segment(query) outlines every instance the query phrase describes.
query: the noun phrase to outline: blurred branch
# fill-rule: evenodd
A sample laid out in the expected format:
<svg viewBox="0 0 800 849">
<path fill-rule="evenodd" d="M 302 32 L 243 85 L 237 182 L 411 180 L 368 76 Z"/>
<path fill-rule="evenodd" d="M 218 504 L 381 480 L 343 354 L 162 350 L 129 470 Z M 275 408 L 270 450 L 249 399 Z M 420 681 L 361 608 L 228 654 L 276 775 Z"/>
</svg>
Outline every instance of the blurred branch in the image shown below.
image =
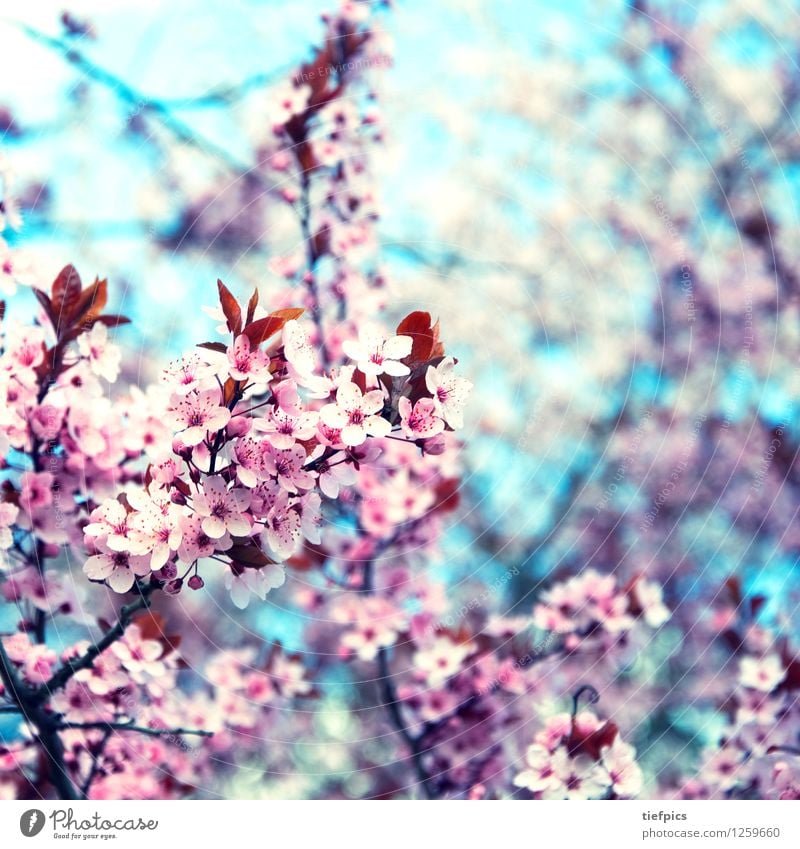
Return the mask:
<svg viewBox="0 0 800 849">
<path fill-rule="evenodd" d="M 170 107 L 163 101 L 149 97 L 131 86 L 120 77 L 95 63 L 78 50 L 68 41 L 50 36 L 26 24 L 16 21 L 8 21 L 33 41 L 54 51 L 60 55 L 70 64 L 89 78 L 111 90 L 119 99 L 133 107 L 136 112 L 155 116 L 163 127 L 177 139 L 224 163 L 229 169 L 244 174 L 250 173 L 255 166 L 240 161 L 231 155 L 229 151 L 203 136 L 172 113 Z"/>
<path fill-rule="evenodd" d="M 91 730 L 96 729 L 110 731 L 131 731 L 149 736 L 158 737 L 189 735 L 208 737 L 213 736 L 213 732 L 200 729 L 172 728 L 160 729 L 136 725 L 132 723 L 95 721 L 83 723 L 68 722 L 57 725 L 58 730 Z"/>
</svg>

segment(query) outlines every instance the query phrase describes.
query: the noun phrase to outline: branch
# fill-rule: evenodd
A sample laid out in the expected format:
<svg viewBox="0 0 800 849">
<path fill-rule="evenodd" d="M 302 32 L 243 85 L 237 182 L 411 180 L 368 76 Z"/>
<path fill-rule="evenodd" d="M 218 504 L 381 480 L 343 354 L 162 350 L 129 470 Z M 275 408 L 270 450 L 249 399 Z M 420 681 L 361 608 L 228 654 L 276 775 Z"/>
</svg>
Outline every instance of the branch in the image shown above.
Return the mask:
<svg viewBox="0 0 800 849">
<path fill-rule="evenodd" d="M 161 737 L 187 735 L 193 735 L 205 737 L 212 737 L 214 732 L 198 729 L 175 728 L 171 729 L 160 729 L 136 725 L 132 723 L 118 722 L 95 721 L 95 722 L 78 723 L 72 722 L 60 723 L 56 726 L 58 730 L 89 730 L 98 729 L 110 732 L 121 731 L 130 731 L 156 737 Z"/>
<path fill-rule="evenodd" d="M 113 91 L 121 100 L 127 103 L 138 112 L 150 113 L 156 116 L 164 128 L 177 139 L 224 163 L 229 169 L 245 174 L 252 172 L 254 166 L 243 163 L 232 157 L 228 150 L 202 136 L 183 121 L 175 116 L 163 102 L 149 97 L 131 86 L 118 76 L 93 62 L 76 49 L 74 45 L 64 40 L 50 36 L 26 24 L 16 21 L 9 21 L 32 40 L 57 52 L 68 62 L 89 78 Z"/>
<path fill-rule="evenodd" d="M 37 691 L 33 691 L 19 680 L 14 667 L 0 638 L 0 677 L 8 694 L 13 697 L 26 721 L 34 727 L 34 734 L 46 758 L 48 776 L 60 799 L 67 800 L 76 800 L 82 797 L 68 775 L 64 761 L 64 751 L 63 744 L 53 724 L 53 717 L 45 712 L 37 697 Z"/>
<path fill-rule="evenodd" d="M 120 638 L 130 623 L 135 613 L 148 607 L 150 603 L 150 596 L 158 585 L 150 584 L 141 590 L 140 598 L 120 610 L 118 621 L 100 640 L 89 648 L 85 654 L 66 663 L 46 682 L 35 692 L 35 698 L 40 702 L 44 701 L 53 691 L 61 688 L 80 670 L 89 668 L 98 656 Z"/>
<path fill-rule="evenodd" d="M 389 665 L 387 650 L 382 646 L 378 651 L 377 660 L 380 678 L 380 687 L 382 704 L 387 710 L 392 724 L 410 750 L 412 762 L 422 790 L 427 799 L 436 799 L 438 795 L 435 785 L 422 760 L 425 750 L 422 745 L 422 735 L 416 736 L 411 733 L 402 715 L 401 704 L 397 694 Z M 374 594 L 373 568 L 374 563 L 371 559 L 364 563 L 363 590 L 365 594 Z"/>
</svg>

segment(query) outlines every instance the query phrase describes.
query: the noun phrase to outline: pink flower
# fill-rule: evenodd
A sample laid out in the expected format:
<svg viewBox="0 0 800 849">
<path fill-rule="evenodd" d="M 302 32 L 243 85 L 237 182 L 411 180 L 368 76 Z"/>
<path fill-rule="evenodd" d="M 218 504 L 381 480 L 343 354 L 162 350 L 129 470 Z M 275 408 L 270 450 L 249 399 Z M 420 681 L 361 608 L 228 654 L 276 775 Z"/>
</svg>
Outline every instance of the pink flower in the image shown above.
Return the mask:
<svg viewBox="0 0 800 849">
<path fill-rule="evenodd" d="M 180 522 L 181 515 L 179 509 L 169 501 L 159 502 L 147 499 L 145 503 L 137 504 L 138 512 L 131 517 L 129 534 L 131 545 L 137 554 L 150 554 L 150 569 L 157 570 L 163 567 L 172 554 L 178 550 L 182 537 Z"/>
<path fill-rule="evenodd" d="M 169 411 L 171 415 L 171 422 L 180 434 L 180 439 L 186 446 L 191 447 L 199 444 L 205 437 L 207 432 L 216 432 L 225 427 L 231 418 L 231 414 L 229 410 L 219 404 L 219 390 L 211 389 L 199 392 L 194 389 L 184 397 L 179 397 Z"/>
<path fill-rule="evenodd" d="M 17 518 L 19 511 L 18 507 L 8 502 L 0 502 L 0 550 L 6 550 L 13 544 L 13 535 L 11 529 Z"/>
<path fill-rule="evenodd" d="M 404 396 L 399 399 L 398 408 L 401 418 L 401 426 L 406 436 L 411 439 L 426 439 L 435 436 L 443 431 L 445 426 L 443 420 L 435 415 L 435 402 L 429 398 L 422 398 L 417 401 L 412 410 L 411 401 Z"/>
<path fill-rule="evenodd" d="M 150 558 L 143 556 L 135 555 L 122 551 L 112 551 L 111 553 L 95 555 L 88 558 L 84 565 L 83 570 L 90 580 L 99 581 L 106 581 L 109 587 L 116 592 L 121 593 L 129 591 L 137 578 L 150 574 Z"/>
<path fill-rule="evenodd" d="M 251 495 L 246 489 L 237 488 L 229 489 L 221 477 L 214 476 L 207 479 L 203 486 L 203 491 L 195 495 L 193 505 L 197 515 L 201 517 L 202 530 L 212 539 L 218 539 L 224 536 L 227 532 L 234 536 L 243 536 L 248 534 L 252 527 L 252 520 L 247 511 L 250 505 Z"/>
<path fill-rule="evenodd" d="M 222 536 L 213 539 L 202 527 L 201 518 L 196 515 L 182 517 L 181 522 L 182 541 L 178 549 L 178 555 L 181 560 L 187 563 L 191 563 L 198 559 L 209 556 L 216 551 L 224 551 L 230 548 L 233 543 L 228 533 L 224 532 Z"/>
<path fill-rule="evenodd" d="M 413 341 L 410 336 L 395 336 L 387 338 L 379 329 L 367 326 L 359 334 L 358 341 L 345 341 L 342 345 L 343 352 L 351 359 L 357 361 L 358 368 L 363 374 L 375 376 L 385 373 L 392 376 L 402 376 L 410 374 L 410 368 L 399 361 L 411 353 Z"/>
<path fill-rule="evenodd" d="M 114 551 L 126 551 L 130 546 L 130 540 L 128 539 L 130 515 L 121 502 L 114 500 L 108 500 L 93 510 L 90 517 L 92 521 L 83 528 L 85 534 L 96 539 L 98 544 Z"/>
<path fill-rule="evenodd" d="M 296 416 L 278 407 L 269 411 L 265 417 L 257 419 L 253 422 L 253 428 L 257 431 L 265 433 L 270 444 L 277 449 L 291 449 L 298 440 L 309 440 L 315 435 L 319 416 L 317 412 L 301 412 Z"/>
<path fill-rule="evenodd" d="M 277 685 L 282 696 L 289 698 L 306 695 L 312 691 L 312 683 L 305 679 L 305 669 L 300 661 L 280 654 L 274 658 L 270 668 L 270 675 Z"/>
<path fill-rule="evenodd" d="M 474 646 L 470 643 L 458 643 L 445 636 L 436 638 L 428 648 L 417 650 L 413 659 L 414 667 L 423 674 L 429 686 L 434 687 L 439 687 L 450 677 L 460 671 L 464 661 L 474 650 Z"/>
<path fill-rule="evenodd" d="M 302 447 L 296 445 L 286 450 L 280 450 L 269 447 L 264 453 L 263 457 L 265 469 L 271 474 L 275 476 L 282 487 L 289 493 L 295 493 L 300 489 L 307 490 L 314 486 L 315 475 L 303 468 L 306 461 L 306 453 Z"/>
<path fill-rule="evenodd" d="M 317 466 L 319 486 L 323 494 L 330 498 L 334 499 L 338 497 L 340 488 L 353 486 L 358 477 L 354 467 L 346 459 L 346 455 L 342 452 L 338 452 Z"/>
<path fill-rule="evenodd" d="M 336 402 L 324 406 L 320 412 L 321 421 L 330 427 L 340 429 L 342 442 L 346 445 L 353 446 L 361 445 L 369 435 L 376 436 L 385 436 L 391 431 L 391 424 L 376 414 L 383 408 L 383 392 L 378 389 L 363 394 L 357 385 L 348 382 L 338 387 Z"/>
<path fill-rule="evenodd" d="M 553 753 L 543 746 L 535 744 L 528 747 L 525 759 L 527 768 L 517 774 L 514 778 L 514 785 L 529 790 L 534 793 L 545 793 L 556 792 L 561 785 L 561 779 L 556 773 Z"/>
<path fill-rule="evenodd" d="M 455 362 L 453 358 L 447 357 L 437 367 L 429 366 L 426 375 L 426 386 L 433 396 L 437 413 L 453 428 L 459 428 L 463 426 L 463 410 L 472 387 L 472 383 L 464 378 L 456 376 L 454 372 Z"/>
<path fill-rule="evenodd" d="M 91 368 L 94 373 L 104 378 L 112 384 L 119 375 L 121 356 L 120 348 L 108 342 L 108 329 L 102 324 L 97 322 L 88 333 L 83 333 L 77 340 L 80 354 L 88 360 Z"/>
<path fill-rule="evenodd" d="M 315 374 L 317 367 L 317 359 L 302 327 L 296 320 L 290 320 L 284 325 L 282 338 L 289 376 L 299 385 L 307 389 L 313 398 L 324 398 L 329 395 L 332 387 L 332 381 L 327 377 Z"/>
<path fill-rule="evenodd" d="M 299 547 L 302 537 L 300 512 L 289 505 L 286 494 L 281 494 L 267 515 L 265 522 L 265 529 L 262 535 L 262 541 L 274 554 L 279 559 L 284 560 L 294 555 Z"/>
<path fill-rule="evenodd" d="M 37 473 L 33 472 L 25 472 L 20 479 L 21 490 L 19 500 L 23 509 L 30 513 L 49 506 L 52 502 L 52 490 L 54 483 L 54 475 L 48 472 Z"/>
<path fill-rule="evenodd" d="M 150 679 L 163 677 L 166 673 L 166 667 L 162 658 L 163 652 L 163 646 L 158 640 L 148 639 L 143 639 L 138 626 L 133 625 L 126 629 L 124 638 L 112 645 L 111 650 L 124 668 L 135 682 L 141 685 L 147 684 Z"/>
<path fill-rule="evenodd" d="M 786 669 L 777 654 L 770 654 L 763 658 L 743 657 L 740 662 L 739 673 L 739 680 L 742 685 L 766 693 L 770 692 L 786 678 Z"/>
<path fill-rule="evenodd" d="M 240 334 L 235 340 L 234 345 L 227 348 L 227 356 L 229 364 L 229 373 L 232 378 L 238 381 L 248 381 L 259 384 L 265 384 L 270 382 L 271 376 L 269 369 L 270 359 L 268 355 L 257 347 L 253 349 L 249 338 L 246 334 Z"/>
<path fill-rule="evenodd" d="M 201 391 L 207 379 L 213 376 L 215 371 L 215 366 L 202 362 L 199 356 L 194 353 L 170 364 L 162 373 L 160 378 L 161 382 L 168 386 L 173 393 L 180 395 L 185 395 L 192 391 Z"/>
<path fill-rule="evenodd" d="M 608 773 L 613 791 L 620 797 L 633 798 L 641 792 L 642 786 L 642 775 L 641 770 L 635 760 L 636 748 L 624 743 L 618 735 L 611 746 L 606 746 L 601 749 L 601 757 L 602 763 Z"/>
<path fill-rule="evenodd" d="M 96 696 L 105 696 L 126 686 L 129 677 L 122 671 L 118 659 L 109 652 L 104 652 L 97 657 L 89 668 L 80 670 L 74 674 L 75 680 L 83 684 Z"/>
<path fill-rule="evenodd" d="M 244 569 L 237 573 L 230 570 L 225 571 L 225 584 L 230 594 L 233 604 L 240 609 L 245 609 L 248 605 L 252 594 L 263 601 L 270 590 L 282 586 L 285 581 L 285 572 L 279 564 L 269 564 L 259 569 Z"/>
</svg>

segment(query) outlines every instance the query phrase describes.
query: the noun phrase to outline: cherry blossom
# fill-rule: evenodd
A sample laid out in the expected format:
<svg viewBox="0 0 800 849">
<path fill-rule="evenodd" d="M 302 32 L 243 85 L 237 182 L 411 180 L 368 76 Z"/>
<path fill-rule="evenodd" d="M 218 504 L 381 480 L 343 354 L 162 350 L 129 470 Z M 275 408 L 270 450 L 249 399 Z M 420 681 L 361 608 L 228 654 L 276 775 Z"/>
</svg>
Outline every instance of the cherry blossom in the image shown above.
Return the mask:
<svg viewBox="0 0 800 849">
<path fill-rule="evenodd" d="M 214 390 L 192 391 L 184 396 L 177 399 L 174 406 L 170 408 L 170 420 L 179 432 L 181 440 L 186 446 L 196 446 L 206 437 L 207 432 L 215 432 L 224 427 L 230 419 L 231 415 L 230 411 L 219 404 L 219 393 Z"/>
<path fill-rule="evenodd" d="M 437 366 L 429 366 L 426 375 L 426 386 L 432 394 L 437 413 L 453 428 L 459 428 L 463 426 L 463 411 L 472 386 L 470 381 L 455 374 L 455 360 L 448 356 Z"/>
<path fill-rule="evenodd" d="M 435 414 L 436 404 L 434 400 L 429 398 L 420 398 L 413 406 L 407 397 L 401 397 L 398 404 L 398 408 L 401 418 L 402 431 L 410 439 L 427 439 L 435 436 L 444 430 L 444 421 Z"/>
<path fill-rule="evenodd" d="M 367 375 L 377 376 L 384 373 L 393 376 L 409 375 L 410 369 L 399 361 L 411 354 L 412 338 L 408 336 L 394 336 L 386 338 L 378 328 L 366 327 L 360 331 L 358 341 L 345 341 L 342 346 L 342 350 L 350 359 L 355 360 L 360 371 Z"/>
<path fill-rule="evenodd" d="M 354 383 L 345 383 L 337 389 L 336 402 L 324 406 L 319 413 L 323 424 L 341 431 L 341 439 L 344 444 L 350 446 L 357 446 L 362 444 L 369 436 L 386 436 L 391 428 L 388 421 L 376 415 L 383 407 L 383 394 L 381 390 L 373 390 L 364 394 Z"/>
<path fill-rule="evenodd" d="M 223 480 L 218 477 L 211 477 L 204 483 L 202 492 L 197 493 L 194 498 L 194 506 L 197 516 L 201 517 L 201 529 L 211 539 L 219 539 L 228 533 L 234 536 L 246 536 L 252 527 L 252 522 L 247 513 L 251 498 L 250 494 L 246 489 L 236 488 L 228 489 Z"/>
</svg>

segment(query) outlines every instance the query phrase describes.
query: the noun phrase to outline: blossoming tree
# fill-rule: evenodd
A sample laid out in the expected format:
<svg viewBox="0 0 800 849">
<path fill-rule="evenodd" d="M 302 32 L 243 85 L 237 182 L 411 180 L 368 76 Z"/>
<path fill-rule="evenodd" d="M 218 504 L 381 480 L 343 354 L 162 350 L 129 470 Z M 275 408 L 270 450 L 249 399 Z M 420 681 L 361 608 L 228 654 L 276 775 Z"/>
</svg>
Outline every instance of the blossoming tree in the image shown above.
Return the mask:
<svg viewBox="0 0 800 849">
<path fill-rule="evenodd" d="M 385 41 L 366 4 L 346 2 L 324 21 L 326 38 L 307 63 L 260 91 L 246 118 L 255 164 L 243 168 L 231 153 L 197 141 L 169 110 L 116 81 L 112 88 L 137 113 L 129 121 L 162 154 L 179 226 L 161 245 L 221 257 L 236 251 L 258 280 L 264 259 L 281 285 L 207 287 L 218 332 L 175 361 L 158 363 L 156 381 L 139 385 L 140 363 L 111 339 L 124 318 L 108 311 L 105 279 L 86 286 L 70 265 L 51 283 L 26 276 L 20 253 L 4 245 L 3 290 L 30 287 L 36 297 L 33 322 L 24 295 L 9 299 L 0 365 L 3 500 L 0 507 L 4 617 L 0 651 L 0 792 L 9 797 L 165 798 L 227 796 L 609 799 L 643 796 L 797 796 L 797 667 L 792 647 L 756 620 L 766 601 L 737 582 L 719 583 L 712 604 L 692 602 L 673 566 L 662 484 L 682 464 L 668 500 L 696 498 L 697 482 L 689 470 L 704 440 L 676 438 L 656 476 L 639 470 L 660 458 L 629 450 L 656 435 L 668 413 L 628 405 L 597 420 L 583 407 L 565 414 L 563 391 L 544 415 L 538 407 L 545 366 L 526 358 L 518 398 L 526 423 L 518 457 L 568 428 L 568 450 L 586 433 L 609 442 L 607 475 L 570 470 L 566 486 L 567 522 L 559 513 L 532 537 L 502 529 L 473 469 L 465 475 L 461 438 L 485 442 L 502 413 L 486 381 L 516 333 L 510 314 L 532 325 L 510 282 L 516 273 L 539 277 L 548 333 L 565 340 L 574 330 L 557 292 L 561 270 L 578 279 L 587 270 L 554 238 L 542 254 L 484 227 L 476 233 L 457 204 L 443 204 L 445 241 L 488 250 L 501 235 L 508 265 L 487 275 L 502 304 L 504 333 L 482 340 L 469 371 L 452 353 L 453 334 L 465 348 L 475 324 L 453 305 L 441 314 L 447 349 L 424 292 L 436 284 L 426 275 L 393 287 L 380 260 L 374 162 L 386 135 L 371 78 L 388 61 Z M 622 385 L 638 350 L 620 311 L 612 328 L 626 340 L 610 353 L 603 310 L 575 310 L 594 379 Z M 673 748 L 695 736 L 686 714 L 705 699 L 722 709 L 694 775 L 661 757 L 660 738 Z M 594 203 L 610 223 L 629 267 L 639 268 L 631 220 L 603 183 Z M 490 550 L 498 568 L 459 571 L 446 561 L 461 528 L 470 529 L 469 551 Z M 658 233 L 659 212 L 646 203 L 629 214 L 651 224 L 664 279 L 674 263 L 674 237 Z M 622 500 L 622 479 L 641 479 L 651 524 Z M 107 84 L 73 41 L 44 40 L 95 79 Z M 9 172 L 4 170 L 3 224 L 19 226 Z M 512 516 L 524 528 L 536 498 L 519 486 Z M 555 219 L 581 230 L 576 210 L 562 207 Z M 639 536 L 639 560 L 625 559 L 629 533 Z M 210 150 L 216 158 L 210 175 L 192 166 Z M 514 464 L 501 454 L 502 478 L 514 481 Z M 481 422 L 478 434 L 457 435 L 469 420 Z M 600 153 L 596 172 L 614 170 Z"/>
</svg>

